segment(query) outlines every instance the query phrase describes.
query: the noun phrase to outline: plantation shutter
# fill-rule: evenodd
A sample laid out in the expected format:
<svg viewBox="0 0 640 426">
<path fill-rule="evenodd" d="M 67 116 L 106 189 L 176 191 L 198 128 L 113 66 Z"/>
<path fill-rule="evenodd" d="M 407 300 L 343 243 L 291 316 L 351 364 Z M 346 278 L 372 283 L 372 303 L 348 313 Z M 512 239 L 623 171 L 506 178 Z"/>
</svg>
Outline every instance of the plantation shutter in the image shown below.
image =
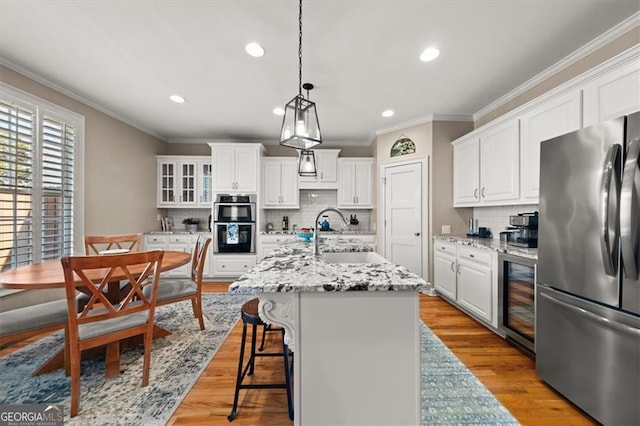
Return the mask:
<svg viewBox="0 0 640 426">
<path fill-rule="evenodd" d="M 1 99 L 0 104 L 0 272 L 21 266 L 59 258 L 64 254 L 73 255 L 74 227 L 74 200 L 74 164 L 75 145 L 77 141 L 77 127 L 49 106 L 43 107 Z"/>
</svg>

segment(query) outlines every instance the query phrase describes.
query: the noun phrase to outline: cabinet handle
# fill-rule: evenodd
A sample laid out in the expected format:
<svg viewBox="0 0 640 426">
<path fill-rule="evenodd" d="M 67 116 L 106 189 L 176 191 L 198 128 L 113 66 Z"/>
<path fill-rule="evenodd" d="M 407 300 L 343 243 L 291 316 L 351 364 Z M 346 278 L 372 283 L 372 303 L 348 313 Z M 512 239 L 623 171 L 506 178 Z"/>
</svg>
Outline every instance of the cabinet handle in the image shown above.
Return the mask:
<svg viewBox="0 0 640 426">
<path fill-rule="evenodd" d="M 486 198 L 485 191 L 485 187 L 482 187 L 482 197 L 485 198 Z"/>
<path fill-rule="evenodd" d="M 475 256 L 473 254 L 469 254 L 469 257 L 474 258 Z"/>
<path fill-rule="evenodd" d="M 450 267 L 451 265 L 451 271 L 454 272 L 455 272 L 454 265 L 455 262 L 451 262 Z"/>
<path fill-rule="evenodd" d="M 416 232 L 415 234 L 414 232 L 414 236 L 420 236 L 420 232 Z"/>
<path fill-rule="evenodd" d="M 321 172 L 320 180 L 321 179 L 322 181 L 323 177 L 323 172 Z"/>
<path fill-rule="evenodd" d="M 477 200 L 478 196 L 478 190 L 476 187 L 474 190 L 474 198 L 476 198 Z"/>
<path fill-rule="evenodd" d="M 355 198 L 356 198 L 356 204 L 359 203 L 359 199 L 357 195 Z"/>
<path fill-rule="evenodd" d="M 461 274 L 460 269 L 460 264 L 458 264 L 456 268 L 456 272 L 459 274 Z"/>
</svg>

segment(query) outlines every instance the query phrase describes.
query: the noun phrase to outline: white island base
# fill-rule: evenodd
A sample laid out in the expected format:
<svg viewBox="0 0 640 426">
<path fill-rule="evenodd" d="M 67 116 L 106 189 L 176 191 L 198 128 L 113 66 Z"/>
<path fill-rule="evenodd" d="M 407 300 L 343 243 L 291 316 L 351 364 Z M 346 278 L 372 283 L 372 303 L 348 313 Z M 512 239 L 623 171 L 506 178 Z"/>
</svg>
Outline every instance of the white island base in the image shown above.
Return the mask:
<svg viewBox="0 0 640 426">
<path fill-rule="evenodd" d="M 417 291 L 351 291 L 321 292 L 260 292 L 260 315 L 265 321 L 285 327 L 285 340 L 295 353 L 294 372 L 294 424 L 308 426 L 371 425 L 421 425 L 419 300 Z"/>
</svg>

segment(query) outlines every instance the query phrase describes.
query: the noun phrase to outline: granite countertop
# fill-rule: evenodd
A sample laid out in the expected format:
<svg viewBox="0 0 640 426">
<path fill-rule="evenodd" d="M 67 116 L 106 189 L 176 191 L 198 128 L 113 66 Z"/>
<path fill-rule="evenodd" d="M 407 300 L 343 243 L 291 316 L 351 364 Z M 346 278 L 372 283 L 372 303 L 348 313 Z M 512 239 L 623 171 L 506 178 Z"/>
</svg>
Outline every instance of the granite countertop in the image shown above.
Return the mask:
<svg viewBox="0 0 640 426">
<path fill-rule="evenodd" d="M 306 243 L 296 238 L 289 240 L 230 285 L 229 290 L 241 292 L 243 290 L 254 289 L 260 292 L 311 292 L 334 291 L 413 291 L 426 288 L 427 284 L 422 278 L 402 267 L 386 261 L 382 263 L 356 263 L 352 264 L 327 262 L 322 255 L 314 257 L 312 253 L 313 242 Z M 320 248 L 321 253 L 360 252 L 371 252 L 372 248 L 358 240 L 340 237 L 335 239 L 325 239 Z"/>
<path fill-rule="evenodd" d="M 478 248 L 482 248 L 495 251 L 499 253 L 504 253 L 516 256 L 537 260 L 538 256 L 538 248 L 526 248 L 513 246 L 501 241 L 490 238 L 479 238 L 463 237 L 448 235 L 438 235 L 434 236 L 434 240 L 446 241 Z"/>
</svg>

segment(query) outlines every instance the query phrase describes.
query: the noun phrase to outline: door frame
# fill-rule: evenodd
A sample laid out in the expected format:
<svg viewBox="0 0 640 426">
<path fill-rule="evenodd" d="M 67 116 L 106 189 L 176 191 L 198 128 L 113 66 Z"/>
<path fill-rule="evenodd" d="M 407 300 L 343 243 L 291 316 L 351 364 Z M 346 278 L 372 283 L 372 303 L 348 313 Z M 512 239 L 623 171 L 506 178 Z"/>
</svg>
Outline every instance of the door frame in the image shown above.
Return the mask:
<svg viewBox="0 0 640 426">
<path fill-rule="evenodd" d="M 421 277 L 428 282 L 429 272 L 429 248 L 428 239 L 430 235 L 429 222 L 430 211 L 429 206 L 429 155 L 423 157 L 413 158 L 403 161 L 389 161 L 380 163 L 378 173 L 379 197 L 378 201 L 377 228 L 379 231 L 379 242 L 380 252 L 386 259 L 386 231 L 385 227 L 386 213 L 386 183 L 384 182 L 386 169 L 392 167 L 409 165 L 417 163 L 421 164 L 421 177 L 420 181 L 421 189 L 421 202 L 422 206 L 421 213 L 421 242 L 422 253 L 421 266 L 422 272 Z"/>
</svg>

